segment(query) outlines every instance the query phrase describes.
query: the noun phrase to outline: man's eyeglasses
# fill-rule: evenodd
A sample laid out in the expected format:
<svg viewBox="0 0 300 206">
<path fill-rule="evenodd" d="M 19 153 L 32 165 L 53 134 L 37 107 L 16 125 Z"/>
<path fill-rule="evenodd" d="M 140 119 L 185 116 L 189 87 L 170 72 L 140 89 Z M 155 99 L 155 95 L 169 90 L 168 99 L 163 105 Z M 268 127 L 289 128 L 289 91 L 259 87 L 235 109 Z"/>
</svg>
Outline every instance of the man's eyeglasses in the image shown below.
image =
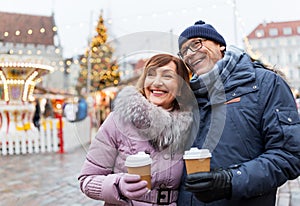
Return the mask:
<svg viewBox="0 0 300 206">
<path fill-rule="evenodd" d="M 207 39 L 198 39 L 192 42 L 187 46 L 182 48 L 180 52 L 178 52 L 178 56 L 182 59 L 184 59 L 188 54 L 189 49 L 190 51 L 195 52 L 201 49 L 203 46 L 202 42 L 206 40 Z"/>
</svg>

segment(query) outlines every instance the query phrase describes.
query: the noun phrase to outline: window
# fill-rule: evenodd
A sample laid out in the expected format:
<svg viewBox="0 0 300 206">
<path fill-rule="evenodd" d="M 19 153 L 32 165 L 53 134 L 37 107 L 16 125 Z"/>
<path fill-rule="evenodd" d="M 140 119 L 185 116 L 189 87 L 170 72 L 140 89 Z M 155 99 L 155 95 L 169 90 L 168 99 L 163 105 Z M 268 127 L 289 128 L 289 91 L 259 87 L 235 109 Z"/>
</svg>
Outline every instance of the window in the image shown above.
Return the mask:
<svg viewBox="0 0 300 206">
<path fill-rule="evenodd" d="M 293 77 L 294 75 L 292 69 L 290 69 L 289 72 L 289 78 L 291 79 L 295 79 Z"/>
<path fill-rule="evenodd" d="M 264 31 L 262 30 L 256 30 L 255 34 L 257 38 L 258 37 L 259 38 L 264 36 Z"/>
<path fill-rule="evenodd" d="M 300 26 L 298 26 L 297 29 L 297 33 L 300 34 Z"/>
<path fill-rule="evenodd" d="M 288 60 L 291 64 L 293 62 L 293 58 L 292 54 L 289 54 L 288 56 Z"/>
<path fill-rule="evenodd" d="M 280 61 L 280 57 L 281 56 L 277 55 L 277 59 L 276 63 L 279 63 Z"/>
<path fill-rule="evenodd" d="M 271 28 L 269 31 L 269 35 L 272 36 L 277 36 L 278 34 L 278 29 L 276 28 Z"/>
<path fill-rule="evenodd" d="M 291 35 L 292 33 L 292 28 L 290 27 L 287 27 L 283 28 L 283 34 L 286 35 Z"/>
</svg>

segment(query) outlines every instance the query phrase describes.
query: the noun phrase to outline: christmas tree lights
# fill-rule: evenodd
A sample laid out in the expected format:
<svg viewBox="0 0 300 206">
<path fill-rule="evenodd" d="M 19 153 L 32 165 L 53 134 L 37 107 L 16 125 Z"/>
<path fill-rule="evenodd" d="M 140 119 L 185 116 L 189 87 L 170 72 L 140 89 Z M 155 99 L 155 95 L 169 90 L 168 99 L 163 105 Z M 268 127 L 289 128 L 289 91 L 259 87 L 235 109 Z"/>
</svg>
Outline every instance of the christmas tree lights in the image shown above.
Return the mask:
<svg viewBox="0 0 300 206">
<path fill-rule="evenodd" d="M 104 19 L 101 13 L 99 19 L 96 29 L 97 33 L 98 34 L 91 39 L 89 47 L 81 58 L 80 61 L 80 66 L 81 68 L 76 88 L 79 93 L 80 93 L 82 89 L 87 87 L 89 91 L 86 92 L 93 92 L 98 91 L 107 87 L 114 86 L 118 85 L 120 78 L 120 74 L 118 68 L 117 61 L 113 59 L 113 53 L 114 51 L 107 41 L 107 30 L 104 24 Z M 90 66 L 90 71 L 88 70 Z"/>
</svg>

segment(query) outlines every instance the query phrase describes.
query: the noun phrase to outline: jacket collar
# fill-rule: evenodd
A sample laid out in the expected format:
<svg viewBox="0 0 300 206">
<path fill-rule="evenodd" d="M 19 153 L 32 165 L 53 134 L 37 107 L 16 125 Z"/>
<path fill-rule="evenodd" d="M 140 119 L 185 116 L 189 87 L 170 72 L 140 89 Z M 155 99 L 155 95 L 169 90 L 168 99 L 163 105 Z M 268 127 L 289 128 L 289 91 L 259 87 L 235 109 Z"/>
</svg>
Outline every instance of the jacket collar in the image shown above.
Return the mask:
<svg viewBox="0 0 300 206">
<path fill-rule="evenodd" d="M 203 75 L 197 76 L 195 74 L 191 80 L 191 87 L 196 96 L 198 102 L 207 102 L 209 97 L 210 104 L 217 104 L 226 102 L 228 99 L 227 93 L 233 91 L 238 90 L 238 86 L 239 87 L 248 83 L 255 81 L 255 71 L 253 67 L 252 62 L 249 56 L 242 50 L 238 48 L 233 46 L 229 46 L 223 58 L 217 62 L 213 69 L 208 73 Z"/>
<path fill-rule="evenodd" d="M 144 138 L 152 143 L 154 147 L 160 150 L 168 148 L 173 152 L 179 150 L 183 151 L 188 139 L 193 119 L 193 115 L 192 111 L 183 111 L 177 110 L 170 112 L 149 102 L 134 86 L 127 86 L 120 91 L 115 100 L 113 110 L 118 115 L 120 120 L 125 124 L 129 124 L 131 128 L 138 130 L 138 133 Z"/>
</svg>

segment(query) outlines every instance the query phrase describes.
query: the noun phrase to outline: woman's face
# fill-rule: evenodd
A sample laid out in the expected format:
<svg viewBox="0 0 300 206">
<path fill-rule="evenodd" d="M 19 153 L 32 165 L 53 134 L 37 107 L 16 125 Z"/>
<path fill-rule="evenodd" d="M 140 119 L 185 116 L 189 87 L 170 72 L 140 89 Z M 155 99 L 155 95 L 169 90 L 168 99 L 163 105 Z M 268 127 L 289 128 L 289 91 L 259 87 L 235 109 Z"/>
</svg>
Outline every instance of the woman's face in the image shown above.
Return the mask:
<svg viewBox="0 0 300 206">
<path fill-rule="evenodd" d="M 155 105 L 163 107 L 165 109 L 171 109 L 173 105 L 172 103 L 174 100 L 178 92 L 179 83 L 179 79 L 178 75 L 176 71 L 176 66 L 174 62 L 171 62 L 162 67 L 150 68 L 149 68 L 148 72 L 147 72 L 144 84 L 144 87 L 146 98 Z"/>
</svg>

